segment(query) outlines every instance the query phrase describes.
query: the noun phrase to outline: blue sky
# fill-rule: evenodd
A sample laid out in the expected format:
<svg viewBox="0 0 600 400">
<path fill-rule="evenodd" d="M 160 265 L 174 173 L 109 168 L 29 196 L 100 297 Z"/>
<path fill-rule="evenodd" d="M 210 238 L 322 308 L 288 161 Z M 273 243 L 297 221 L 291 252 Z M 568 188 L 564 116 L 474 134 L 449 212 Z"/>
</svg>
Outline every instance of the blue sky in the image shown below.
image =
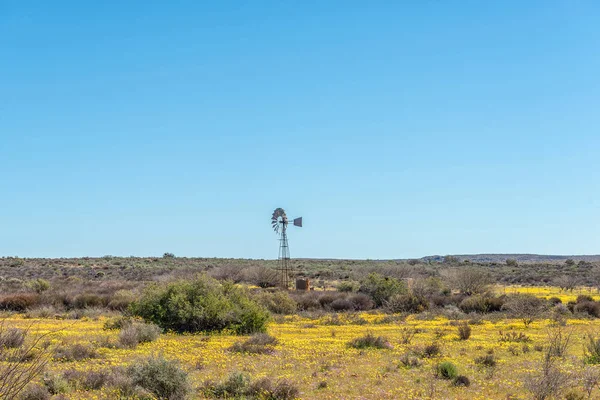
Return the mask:
<svg viewBox="0 0 600 400">
<path fill-rule="evenodd" d="M 284 207 L 290 216 L 304 216 L 305 227 L 289 232 L 292 257 L 399 258 L 441 254 L 493 252 L 571 254 L 600 254 L 600 25 L 600 4 L 595 1 L 296 1 L 249 2 L 149 1 L 0 1 L 0 174 L 3 189 L 0 198 L 0 256 L 159 255 L 167 251 L 183 256 L 276 258 L 278 243 L 268 221 L 274 207 Z"/>
</svg>

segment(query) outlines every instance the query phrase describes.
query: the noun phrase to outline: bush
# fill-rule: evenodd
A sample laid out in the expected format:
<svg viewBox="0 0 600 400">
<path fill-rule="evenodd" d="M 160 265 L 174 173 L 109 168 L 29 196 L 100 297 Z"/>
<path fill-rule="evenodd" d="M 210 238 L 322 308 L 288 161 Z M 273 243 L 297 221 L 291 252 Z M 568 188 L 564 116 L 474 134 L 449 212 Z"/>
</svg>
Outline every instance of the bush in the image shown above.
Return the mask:
<svg viewBox="0 0 600 400">
<path fill-rule="evenodd" d="M 358 282 L 350 281 L 343 281 L 338 284 L 336 288 L 339 292 L 355 292 L 359 290 L 360 285 Z"/>
<path fill-rule="evenodd" d="M 330 309 L 337 312 L 354 310 L 354 304 L 350 301 L 346 299 L 342 298 L 339 298 L 330 303 L 329 306 Z"/>
<path fill-rule="evenodd" d="M 157 339 L 162 332 L 161 328 L 154 324 L 150 323 L 133 322 L 133 323 L 126 325 L 119 334 L 118 341 L 122 346 L 130 348 L 135 348 L 138 344 L 151 342 Z"/>
<path fill-rule="evenodd" d="M 108 303 L 107 306 L 109 309 L 119 311 L 124 311 L 129 308 L 130 304 L 134 302 L 136 298 L 136 294 L 132 291 L 128 290 L 119 290 L 113 294 Z"/>
<path fill-rule="evenodd" d="M 354 339 L 348 342 L 348 346 L 353 348 L 360 349 L 372 348 L 383 349 L 390 349 L 393 347 L 386 338 L 382 336 L 376 336 L 371 333 L 367 333 L 367 334 L 360 337 Z"/>
<path fill-rule="evenodd" d="M 597 318 L 600 317 L 600 303 L 592 301 L 583 301 L 577 302 L 573 309 L 574 313 L 584 313 Z"/>
<path fill-rule="evenodd" d="M 19 293 L 17 294 L 7 295 L 0 298 L 0 310 L 12 311 L 19 312 L 23 312 L 30 308 L 39 304 L 40 295 L 29 293 Z"/>
<path fill-rule="evenodd" d="M 60 361 L 80 361 L 86 359 L 91 359 L 97 356 L 96 350 L 92 346 L 79 343 L 76 344 L 59 346 L 55 351 L 53 359 Z"/>
<path fill-rule="evenodd" d="M 592 302 L 594 301 L 592 297 L 593 296 L 581 294 L 577 296 L 576 300 L 576 304 L 582 303 L 585 302 Z"/>
<path fill-rule="evenodd" d="M 461 323 L 457 328 L 459 340 L 467 340 L 470 338 L 472 329 L 471 328 L 466 322 Z"/>
<path fill-rule="evenodd" d="M 270 268 L 259 266 L 250 268 L 245 271 L 245 278 L 248 282 L 256 285 L 261 288 L 277 287 L 280 283 L 280 278 L 277 270 Z"/>
<path fill-rule="evenodd" d="M 480 356 L 475 358 L 474 362 L 478 365 L 485 367 L 494 367 L 497 365 L 497 361 L 494 355 L 492 354 L 485 354 L 487 355 Z"/>
<path fill-rule="evenodd" d="M 222 284 L 206 275 L 202 275 L 193 281 L 182 281 L 171 283 L 165 286 L 155 285 L 148 288 L 138 302 L 133 303 L 131 309 L 134 314 L 158 325 L 164 329 L 179 332 L 223 331 L 228 328 L 237 334 L 246 334 L 265 331 L 269 316 L 268 311 L 248 296 L 247 292 L 231 283 L 227 282 Z"/>
<path fill-rule="evenodd" d="M 99 295 L 91 293 L 83 293 L 76 296 L 73 300 L 71 306 L 78 309 L 91 308 L 102 307 L 106 305 L 106 299 Z"/>
<path fill-rule="evenodd" d="M 584 346 L 584 362 L 587 364 L 591 364 L 593 365 L 600 364 L 600 337 L 595 336 L 591 335 L 587 335 L 587 340 Z"/>
<path fill-rule="evenodd" d="M 49 289 L 50 287 L 50 283 L 46 280 L 39 278 L 34 280 L 28 281 L 25 286 L 39 294 Z"/>
<path fill-rule="evenodd" d="M 439 363 L 436 367 L 436 376 L 442 379 L 452 380 L 458 376 L 458 370 L 456 366 L 452 363 L 448 361 Z"/>
<path fill-rule="evenodd" d="M 410 294 L 403 295 L 394 295 L 384 302 L 386 310 L 391 313 L 400 313 L 404 312 L 413 313 L 419 313 L 428 309 L 429 309 L 429 303 L 427 299 Z"/>
<path fill-rule="evenodd" d="M 109 381 L 109 373 L 102 371 L 91 371 L 69 370 L 63 373 L 63 377 L 68 383 L 70 387 L 76 390 L 99 390 Z"/>
<path fill-rule="evenodd" d="M 505 296 L 497 297 L 492 297 L 480 295 L 473 295 L 475 296 L 466 297 L 460 302 L 459 307 L 463 312 L 468 313 L 486 313 L 491 312 L 500 311 L 503 305 L 505 300 Z"/>
<path fill-rule="evenodd" d="M 242 353 L 259 354 L 270 354 L 274 352 L 274 346 L 279 342 L 276 338 L 265 333 L 260 333 L 254 335 L 247 340 L 243 342 L 237 342 L 229 348 L 230 351 Z"/>
<path fill-rule="evenodd" d="M 369 295 L 374 301 L 376 306 L 381 306 L 394 295 L 407 294 L 407 287 L 403 281 L 390 277 L 385 277 L 376 273 L 370 273 L 361 283 L 359 290 L 359 292 Z"/>
<path fill-rule="evenodd" d="M 441 346 L 436 342 L 434 342 L 430 344 L 425 346 L 419 350 L 417 350 L 417 352 L 421 357 L 426 358 L 432 358 L 440 355 L 441 353 Z"/>
<path fill-rule="evenodd" d="M 415 368 L 419 367 L 423 364 L 422 363 L 418 358 L 413 355 L 409 353 L 405 353 L 400 356 L 400 365 L 406 368 Z"/>
<path fill-rule="evenodd" d="M 374 307 L 374 303 L 372 299 L 367 295 L 360 293 L 356 293 L 349 296 L 348 299 L 353 305 L 354 309 L 357 311 L 364 311 L 372 309 Z"/>
<path fill-rule="evenodd" d="M 201 389 L 205 396 L 216 398 L 242 398 L 272 400 L 292 400 L 297 398 L 299 394 L 298 388 L 290 381 L 283 379 L 273 383 L 271 379 L 266 377 L 260 379 L 253 382 L 247 375 L 238 372 L 233 372 L 225 381 L 216 384 L 209 382 L 205 383 Z"/>
<path fill-rule="evenodd" d="M 153 356 L 134 363 L 127 368 L 126 373 L 133 383 L 147 390 L 160 399 L 171 400 L 176 400 L 185 399 L 190 392 L 190 388 L 187 373 L 181 369 L 178 363 L 167 360 L 160 356 L 156 357 Z"/>
<path fill-rule="evenodd" d="M 469 378 L 463 375 L 457 375 L 453 380 L 452 385 L 458 387 L 466 387 L 470 386 L 470 382 Z"/>
<path fill-rule="evenodd" d="M 47 388 L 38 384 L 34 384 L 36 385 L 31 385 L 25 388 L 25 389 L 20 396 L 18 400 L 49 400 L 51 396 Z"/>
<path fill-rule="evenodd" d="M 264 291 L 262 291 L 254 296 L 254 297 L 258 303 L 267 308 L 271 312 L 277 314 L 281 314 L 286 315 L 293 314 L 298 310 L 298 305 L 295 300 L 291 298 L 287 292 L 283 291 L 277 291 L 272 293 Z"/>
<path fill-rule="evenodd" d="M 223 398 L 239 398 L 246 395 L 249 390 L 250 384 L 250 378 L 245 374 L 237 372 L 232 372 L 225 381 L 217 384 L 208 383 L 204 385 L 203 391 L 208 397 Z"/>
<path fill-rule="evenodd" d="M 302 311 L 312 311 L 321 309 L 321 304 L 317 294 L 313 292 L 309 292 L 302 295 L 296 298 L 298 309 Z"/>
<path fill-rule="evenodd" d="M 477 294 L 481 294 L 487 291 L 488 288 L 491 283 L 491 279 L 488 273 L 483 270 L 470 267 L 471 268 L 465 268 L 454 270 L 450 277 L 451 282 L 454 288 L 459 290 L 463 294 L 470 296 Z"/>
<path fill-rule="evenodd" d="M 25 340 L 25 333 L 22 329 L 16 328 L 11 328 L 0 331 L 0 348 L 20 348 L 23 344 Z"/>
<path fill-rule="evenodd" d="M 509 296 L 502 308 L 507 311 L 512 317 L 521 319 L 526 327 L 545 312 L 547 308 L 544 300 L 532 295 L 524 294 Z"/>
<path fill-rule="evenodd" d="M 553 296 L 548 299 L 549 302 L 554 305 L 558 304 L 562 304 L 562 300 L 560 298 L 556 297 Z"/>
</svg>

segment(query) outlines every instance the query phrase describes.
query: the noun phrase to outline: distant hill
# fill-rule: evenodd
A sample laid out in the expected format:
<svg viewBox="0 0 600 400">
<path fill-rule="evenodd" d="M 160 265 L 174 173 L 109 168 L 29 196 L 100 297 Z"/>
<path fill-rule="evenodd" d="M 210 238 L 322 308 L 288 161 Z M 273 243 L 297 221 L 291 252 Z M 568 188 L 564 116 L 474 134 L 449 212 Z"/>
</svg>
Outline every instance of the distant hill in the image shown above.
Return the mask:
<svg viewBox="0 0 600 400">
<path fill-rule="evenodd" d="M 482 262 L 480 263 L 494 262 L 499 263 L 504 262 L 508 259 L 514 259 L 521 263 L 532 262 L 560 262 L 568 259 L 572 259 L 575 261 L 582 261 L 593 262 L 600 261 L 600 255 L 550 255 L 528 254 L 473 254 L 469 255 L 451 255 L 461 260 L 468 260 L 472 262 Z M 442 262 L 445 256 L 435 255 L 423 257 L 420 259 L 427 262 Z"/>
</svg>

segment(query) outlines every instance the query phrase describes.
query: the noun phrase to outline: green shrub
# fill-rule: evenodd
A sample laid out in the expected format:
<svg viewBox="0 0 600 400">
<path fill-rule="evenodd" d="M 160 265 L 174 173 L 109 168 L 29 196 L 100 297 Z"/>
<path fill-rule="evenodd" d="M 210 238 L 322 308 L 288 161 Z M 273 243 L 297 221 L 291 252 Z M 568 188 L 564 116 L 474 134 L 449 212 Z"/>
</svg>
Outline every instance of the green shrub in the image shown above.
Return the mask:
<svg viewBox="0 0 600 400">
<path fill-rule="evenodd" d="M 355 292 L 359 290 L 360 285 L 358 282 L 350 281 L 341 281 L 336 287 L 336 289 L 340 292 Z"/>
<path fill-rule="evenodd" d="M 297 311 L 298 305 L 295 300 L 291 298 L 287 292 L 283 291 L 277 291 L 272 293 L 264 291 L 262 291 L 257 294 L 254 297 L 258 303 L 267 308 L 271 312 L 277 314 L 289 315 L 294 313 Z"/>
<path fill-rule="evenodd" d="M 187 373 L 181 369 L 177 362 L 165 360 L 162 356 L 155 357 L 151 357 L 135 362 L 128 367 L 126 371 L 127 375 L 133 383 L 147 390 L 155 395 L 158 399 L 171 400 L 176 400 L 185 399 L 191 391 L 188 379 Z"/>
<path fill-rule="evenodd" d="M 352 340 L 348 343 L 348 346 L 358 349 L 374 348 L 381 349 L 391 349 L 392 347 L 386 337 L 380 336 L 376 336 L 371 333 L 367 333 L 367 334 Z"/>
<path fill-rule="evenodd" d="M 39 294 L 49 289 L 50 288 L 50 284 L 48 281 L 41 278 L 39 278 L 27 282 L 25 286 Z"/>
<path fill-rule="evenodd" d="M 439 363 L 436 367 L 436 376 L 442 379 L 446 379 L 450 380 L 456 378 L 458 375 L 458 370 L 456 366 L 452 363 L 448 361 Z"/>
<path fill-rule="evenodd" d="M 250 298 L 246 291 L 229 282 L 221 283 L 205 275 L 201 275 L 193 281 L 182 281 L 171 283 L 167 285 L 154 285 L 147 288 L 140 300 L 132 304 L 131 310 L 134 314 L 158 325 L 164 329 L 181 333 L 186 332 L 219 331 L 229 329 L 238 334 L 246 334 L 265 331 L 269 316 L 268 311 L 254 300 Z"/>
<path fill-rule="evenodd" d="M 394 295 L 401 295 L 407 293 L 407 288 L 404 282 L 400 280 L 391 277 L 383 276 L 377 273 L 371 273 L 366 278 L 361 281 L 359 292 L 369 295 L 373 300 L 377 306 L 381 306 Z"/>
</svg>

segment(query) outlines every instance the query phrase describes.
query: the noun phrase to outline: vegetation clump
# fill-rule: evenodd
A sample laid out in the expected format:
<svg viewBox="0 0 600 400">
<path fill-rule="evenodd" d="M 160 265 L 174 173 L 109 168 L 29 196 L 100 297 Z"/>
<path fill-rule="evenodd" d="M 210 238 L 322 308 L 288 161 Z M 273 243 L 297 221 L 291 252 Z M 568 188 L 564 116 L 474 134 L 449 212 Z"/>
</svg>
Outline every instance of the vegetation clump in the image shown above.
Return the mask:
<svg viewBox="0 0 600 400">
<path fill-rule="evenodd" d="M 134 314 L 158 325 L 164 329 L 181 333 L 186 332 L 221 331 L 227 329 L 237 334 L 247 334 L 265 331 L 269 316 L 268 311 L 254 300 L 242 289 L 229 282 L 220 283 L 214 279 L 205 275 L 201 275 L 192 281 L 179 281 L 164 285 L 152 285 L 144 293 L 140 300 L 132 304 L 131 309 Z"/>
<path fill-rule="evenodd" d="M 381 336 L 376 336 L 369 332 L 361 337 L 358 337 L 348 342 L 348 346 L 353 348 L 360 349 L 374 348 L 379 349 L 390 349 L 393 347 L 385 337 Z"/>
<path fill-rule="evenodd" d="M 139 360 L 130 365 L 126 370 L 126 374 L 133 384 L 139 386 L 152 393 L 159 399 L 170 400 L 176 400 L 185 399 L 191 391 L 187 373 L 179 366 L 177 362 L 167 360 L 161 356 L 156 357 L 152 356 L 145 359 Z"/>
<path fill-rule="evenodd" d="M 453 363 L 448 361 L 440 362 L 436 367 L 436 377 L 443 379 L 452 380 L 458 376 L 458 369 Z"/>
</svg>

